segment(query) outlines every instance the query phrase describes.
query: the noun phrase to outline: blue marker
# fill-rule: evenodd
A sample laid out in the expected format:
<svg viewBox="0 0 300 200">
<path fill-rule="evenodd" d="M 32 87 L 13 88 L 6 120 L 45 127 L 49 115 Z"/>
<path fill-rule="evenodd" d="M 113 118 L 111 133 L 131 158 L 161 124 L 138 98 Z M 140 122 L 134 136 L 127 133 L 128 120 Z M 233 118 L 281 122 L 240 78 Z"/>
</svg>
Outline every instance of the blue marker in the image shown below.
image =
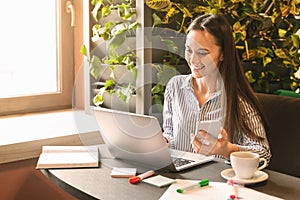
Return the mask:
<svg viewBox="0 0 300 200">
<path fill-rule="evenodd" d="M 201 180 L 201 181 L 187 186 L 182 188 L 177 189 L 176 191 L 179 193 L 183 193 L 183 192 L 191 190 L 195 188 L 202 187 L 209 185 L 209 180 L 205 179 L 203 180 Z"/>
</svg>

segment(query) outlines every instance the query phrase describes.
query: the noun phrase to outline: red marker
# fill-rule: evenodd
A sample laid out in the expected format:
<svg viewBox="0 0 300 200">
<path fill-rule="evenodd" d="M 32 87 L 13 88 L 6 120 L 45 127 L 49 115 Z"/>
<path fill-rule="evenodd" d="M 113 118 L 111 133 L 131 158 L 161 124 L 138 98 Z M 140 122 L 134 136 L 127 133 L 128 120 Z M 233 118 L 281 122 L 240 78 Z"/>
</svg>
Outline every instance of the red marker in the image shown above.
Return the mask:
<svg viewBox="0 0 300 200">
<path fill-rule="evenodd" d="M 142 180 L 155 174 L 155 171 L 153 170 L 149 170 L 151 171 L 148 171 L 144 173 L 137 176 L 130 177 L 128 181 L 130 182 L 128 183 L 134 184 L 140 182 Z"/>
</svg>

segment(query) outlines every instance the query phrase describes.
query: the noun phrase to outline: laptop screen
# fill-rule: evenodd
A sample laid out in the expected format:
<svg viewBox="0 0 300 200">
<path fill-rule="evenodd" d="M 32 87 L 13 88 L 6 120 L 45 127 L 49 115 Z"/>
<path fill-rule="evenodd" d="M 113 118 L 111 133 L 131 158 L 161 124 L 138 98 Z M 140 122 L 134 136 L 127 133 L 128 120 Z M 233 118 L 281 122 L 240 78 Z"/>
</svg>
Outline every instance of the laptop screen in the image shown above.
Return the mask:
<svg viewBox="0 0 300 200">
<path fill-rule="evenodd" d="M 146 165 L 150 166 L 154 169 L 160 169 L 171 164 L 172 160 L 168 148 L 162 135 L 162 131 L 158 121 L 155 117 L 151 116 L 138 114 L 97 107 L 93 107 L 94 114 L 104 141 L 106 143 L 111 154 L 116 158 L 134 161 Z"/>
</svg>

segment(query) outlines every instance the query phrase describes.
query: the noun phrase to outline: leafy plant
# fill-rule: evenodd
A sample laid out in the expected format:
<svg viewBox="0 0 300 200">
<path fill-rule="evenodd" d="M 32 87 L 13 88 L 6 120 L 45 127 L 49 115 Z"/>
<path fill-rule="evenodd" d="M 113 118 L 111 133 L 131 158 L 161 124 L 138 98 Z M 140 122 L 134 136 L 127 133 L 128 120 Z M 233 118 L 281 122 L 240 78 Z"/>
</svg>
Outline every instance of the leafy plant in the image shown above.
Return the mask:
<svg viewBox="0 0 300 200">
<path fill-rule="evenodd" d="M 299 21 L 294 17 L 300 14 L 300 0 L 285 0 L 283 1 L 275 0 L 213 0 L 209 1 L 205 0 L 146 0 L 146 4 L 153 10 L 153 26 L 168 27 L 178 31 L 186 33 L 188 23 L 194 18 L 199 15 L 207 13 L 222 14 L 226 17 L 232 26 L 235 42 L 247 77 L 254 90 L 258 92 L 272 93 L 276 89 L 272 89 L 272 85 L 278 85 L 277 89 L 279 88 L 294 90 L 300 87 L 300 80 L 293 74 L 298 70 L 300 63 L 299 56 L 300 58 L 299 48 L 300 40 L 296 33 L 299 28 Z"/>
<path fill-rule="evenodd" d="M 158 65 L 154 65 L 158 72 L 157 75 L 158 82 L 153 86 L 151 91 L 152 93 L 152 104 L 155 105 L 159 105 L 161 106 L 156 108 L 160 109 L 155 112 L 160 112 L 162 111 L 163 99 L 165 88 L 165 87 L 167 84 L 167 83 L 176 73 L 177 72 L 175 67 L 166 62 L 162 66 Z"/>
<path fill-rule="evenodd" d="M 108 66 L 111 71 L 110 75 L 111 79 L 107 79 L 104 84 L 100 84 L 100 88 L 97 93 L 93 98 L 93 103 L 98 106 L 104 103 L 103 95 L 106 91 L 110 94 L 115 93 L 117 97 L 119 97 L 123 102 L 128 103 L 133 94 L 135 94 L 135 86 L 130 82 L 124 85 L 118 84 L 118 83 L 114 74 L 114 70 L 117 65 L 115 64 L 121 64 L 126 65 L 127 69 L 132 73 L 133 80 L 136 80 L 136 73 L 137 75 L 136 69 L 134 63 L 129 57 L 135 57 L 135 55 L 132 51 L 132 54 L 128 54 L 125 56 L 112 57 L 109 59 L 105 58 L 101 59 L 97 56 L 93 55 L 91 59 L 84 45 L 80 49 L 81 54 L 85 55 L 89 63 L 90 69 L 90 73 L 94 79 L 96 81 L 100 75 L 102 67 L 106 67 L 104 65 Z"/>
<path fill-rule="evenodd" d="M 91 40 L 95 43 L 107 43 L 109 47 L 107 53 L 102 57 L 99 55 L 89 55 L 88 51 L 84 45 L 82 46 L 81 53 L 86 56 L 89 63 L 90 73 L 96 83 L 99 79 L 99 77 L 103 68 L 108 67 L 111 71 L 109 79 L 105 80 L 105 84 L 94 84 L 96 85 L 101 85 L 93 99 L 93 103 L 97 106 L 101 105 L 104 101 L 103 96 L 105 92 L 109 92 L 111 94 L 115 93 L 123 102 L 128 103 L 130 99 L 135 92 L 135 86 L 132 82 L 120 84 L 116 79 L 115 69 L 121 65 L 126 65 L 127 69 L 132 73 L 133 80 L 136 80 L 137 72 L 135 66 L 135 60 L 136 56 L 134 51 L 128 45 L 125 53 L 118 48 L 126 46 L 126 38 L 129 36 L 134 35 L 138 24 L 134 19 L 136 14 L 135 7 L 135 1 L 127 0 L 121 0 L 117 1 L 109 0 L 91 0 L 91 4 L 93 8 L 91 13 L 95 22 L 92 28 L 92 35 Z"/>
<path fill-rule="evenodd" d="M 184 48 L 181 48 L 184 46 L 185 36 L 184 34 L 180 33 L 179 34 L 174 31 L 163 29 L 159 29 L 153 28 L 152 33 L 155 35 L 159 35 L 157 38 L 160 47 L 159 51 L 154 49 L 153 48 L 154 57 L 152 57 L 153 66 L 157 72 L 156 76 L 157 82 L 153 83 L 151 91 L 152 95 L 152 102 L 153 108 L 156 108 L 155 112 L 161 112 L 164 98 L 165 87 L 170 79 L 175 75 L 179 73 L 179 68 L 183 66 L 185 70 L 187 67 L 185 59 L 183 58 L 184 52 Z M 165 53 L 162 56 L 161 53 Z M 160 54 L 158 56 L 154 54 Z"/>
</svg>

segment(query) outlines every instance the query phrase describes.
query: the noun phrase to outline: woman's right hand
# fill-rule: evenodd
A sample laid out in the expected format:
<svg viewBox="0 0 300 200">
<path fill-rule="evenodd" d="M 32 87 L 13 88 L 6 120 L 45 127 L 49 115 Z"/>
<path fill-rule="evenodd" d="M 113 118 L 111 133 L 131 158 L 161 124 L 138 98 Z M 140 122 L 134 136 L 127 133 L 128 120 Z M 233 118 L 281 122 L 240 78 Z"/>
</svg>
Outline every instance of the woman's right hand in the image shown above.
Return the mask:
<svg viewBox="0 0 300 200">
<path fill-rule="evenodd" d="M 195 153 L 199 153 L 205 155 L 211 155 L 213 149 L 217 141 L 217 139 L 212 136 L 206 133 L 208 132 L 201 130 L 196 134 L 198 135 L 192 134 L 191 135 L 191 141 L 192 147 Z"/>
<path fill-rule="evenodd" d="M 200 141 L 195 135 L 192 139 L 192 146 L 194 150 L 196 153 L 200 153 L 206 155 L 220 155 L 226 158 L 229 158 L 230 153 L 239 150 L 237 146 L 228 141 L 228 135 L 225 129 L 221 128 L 221 130 L 218 138 L 217 139 L 204 131 L 199 131 L 200 139 Z"/>
</svg>

